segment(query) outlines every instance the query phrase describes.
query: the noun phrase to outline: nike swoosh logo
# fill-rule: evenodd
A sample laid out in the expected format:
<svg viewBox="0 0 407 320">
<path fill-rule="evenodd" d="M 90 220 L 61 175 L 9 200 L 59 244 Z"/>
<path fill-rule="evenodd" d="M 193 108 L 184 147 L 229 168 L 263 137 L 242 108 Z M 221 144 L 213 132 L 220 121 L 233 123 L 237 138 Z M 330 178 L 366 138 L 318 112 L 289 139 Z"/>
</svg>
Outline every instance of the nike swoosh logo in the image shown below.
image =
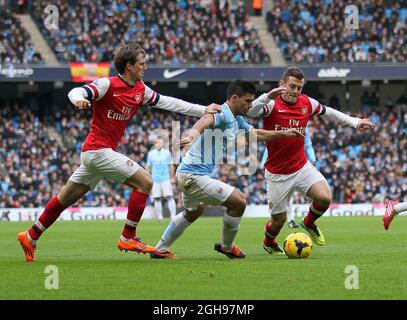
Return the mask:
<svg viewBox="0 0 407 320">
<path fill-rule="evenodd" d="M 171 71 L 169 69 L 165 69 L 163 75 L 163 76 L 165 79 L 169 79 L 181 74 L 187 71 L 187 69 L 182 69 Z"/>
<path fill-rule="evenodd" d="M 122 94 L 117 94 L 113 93 L 113 95 L 114 97 L 119 96 Z"/>
<path fill-rule="evenodd" d="M 279 113 L 282 113 L 288 111 L 286 110 L 278 110 Z"/>
</svg>

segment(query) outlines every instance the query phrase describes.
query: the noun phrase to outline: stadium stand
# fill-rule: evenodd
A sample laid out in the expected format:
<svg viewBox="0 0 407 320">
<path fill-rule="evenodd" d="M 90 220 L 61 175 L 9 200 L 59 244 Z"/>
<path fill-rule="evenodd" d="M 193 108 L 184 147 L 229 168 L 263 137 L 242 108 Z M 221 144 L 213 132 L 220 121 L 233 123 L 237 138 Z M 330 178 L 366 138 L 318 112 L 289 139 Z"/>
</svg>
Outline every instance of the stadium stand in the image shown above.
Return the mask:
<svg viewBox="0 0 407 320">
<path fill-rule="evenodd" d="M 45 17 L 44 9 L 47 3 L 39 1 L 33 2 L 33 16 L 45 37 L 54 49 L 60 62 L 111 62 L 116 48 L 130 41 L 138 41 L 144 44 L 148 57 L 149 63 L 168 65 L 193 64 L 198 63 L 210 65 L 216 64 L 269 63 L 271 58 L 264 50 L 256 30 L 248 24 L 249 19 L 242 5 L 232 9 L 227 5 L 219 6 L 219 0 L 207 6 L 196 0 L 189 1 L 161 0 L 148 1 L 144 0 L 131 1 L 127 0 L 106 0 L 101 2 L 87 1 L 65 1 L 59 0 L 53 2 L 59 8 L 59 30 L 46 30 L 41 22 Z"/>
<path fill-rule="evenodd" d="M 359 7 L 359 21 L 358 30 L 346 29 L 344 24 L 346 19 L 345 8 L 349 3 L 342 0 L 337 1 L 327 0 L 312 0 L 294 1 L 274 0 L 271 8 L 266 15 L 269 30 L 276 39 L 285 58 L 288 63 L 316 63 L 339 62 L 361 63 L 392 62 L 405 63 L 407 59 L 407 35 L 406 30 L 407 6 L 405 1 L 356 1 L 351 3 Z"/>
<path fill-rule="evenodd" d="M 230 64 L 269 64 L 271 60 L 262 43 L 255 26 L 251 24 L 242 2 L 238 5 L 229 6 L 227 1 L 171 1 L 154 0 L 153 6 L 148 0 L 105 0 L 101 2 L 72 0 L 68 1 L 59 0 L 54 3 L 59 9 L 59 30 L 47 30 L 42 22 L 47 16 L 44 10 L 48 3 L 41 1 L 30 2 L 31 15 L 61 63 L 74 62 L 111 62 L 117 47 L 129 41 L 141 41 L 146 49 L 149 63 L 164 65 L 180 65 L 203 64 L 209 65 Z M 373 63 L 382 62 L 403 63 L 407 61 L 407 34 L 406 30 L 407 8 L 405 1 L 358 1 L 353 4 L 359 7 L 359 29 L 351 30 L 345 28 L 344 8 L 349 4 L 342 0 L 334 2 L 332 0 L 292 1 L 275 0 L 266 14 L 266 19 L 270 33 L 277 42 L 287 63 L 311 64 L 320 63 Z M 22 28 L 18 17 L 2 8 L 2 20 L 0 24 L 0 62 L 34 64 L 44 63 L 43 58 L 30 41 L 28 32 Z M 23 12 L 27 5 L 23 8 L 15 8 L 15 12 Z"/>
<path fill-rule="evenodd" d="M 36 109 L 16 100 L 3 103 L 0 112 L 0 207 L 42 207 L 54 194 L 54 190 L 59 190 L 79 164 L 79 149 L 89 130 L 90 111 L 76 111 L 71 105 L 59 111 L 45 114 L 41 120 Z M 363 100 L 369 111 L 370 119 L 377 125 L 373 133 L 354 134 L 352 129 L 314 118 L 311 127 L 312 139 L 318 160 L 316 164 L 331 185 L 334 203 L 356 203 L 365 202 L 382 203 L 391 195 L 399 195 L 402 202 L 407 200 L 407 131 L 407 99 L 403 94 L 395 103 L 379 109 L 372 100 Z M 132 120 L 118 150 L 144 166 L 151 141 L 147 133 L 158 128 L 171 129 L 172 121 L 179 121 L 182 131 L 190 128 L 197 119 L 162 111 L 152 112 L 148 109 L 140 109 L 140 114 Z M 235 165 L 226 164 L 219 166 L 216 176 L 244 191 L 250 204 L 266 204 L 266 186 L 263 170 L 259 169 L 253 175 L 245 175 L 246 166 L 248 159 L 242 159 L 243 163 Z M 93 192 L 88 193 L 77 205 L 82 206 L 126 206 L 131 189 L 120 185 L 102 181 Z M 295 195 L 295 203 L 302 203 L 306 201 L 302 196 Z M 257 156 L 260 159 L 265 147 L 260 143 Z M 181 204 L 179 190 L 175 190 L 177 205 Z M 258 120 L 252 119 L 253 125 L 258 125 Z M 357 116 L 366 116 L 362 112 Z"/>
<path fill-rule="evenodd" d="M 29 33 L 23 28 L 19 19 L 13 14 L 10 11 L 3 8 L 0 12 L 1 17 L 0 22 L 0 63 L 5 64 L 11 63 L 14 64 L 43 64 L 44 62 L 42 56 L 35 48 L 30 39 Z"/>
</svg>

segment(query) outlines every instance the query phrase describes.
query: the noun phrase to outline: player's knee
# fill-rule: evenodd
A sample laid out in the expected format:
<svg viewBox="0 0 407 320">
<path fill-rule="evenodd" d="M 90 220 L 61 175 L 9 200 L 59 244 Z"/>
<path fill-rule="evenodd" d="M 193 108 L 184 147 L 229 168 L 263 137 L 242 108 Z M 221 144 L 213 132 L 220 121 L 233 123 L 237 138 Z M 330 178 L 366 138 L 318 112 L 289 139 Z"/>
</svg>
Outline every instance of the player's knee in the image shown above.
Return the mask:
<svg viewBox="0 0 407 320">
<path fill-rule="evenodd" d="M 327 208 L 330 206 L 332 199 L 332 197 L 330 193 L 323 193 L 325 194 L 321 194 L 316 201 L 320 207 Z"/>
<path fill-rule="evenodd" d="M 140 185 L 140 187 L 144 193 L 150 194 L 151 191 L 153 186 L 153 182 L 151 176 L 147 176 L 149 177 L 145 177 L 145 178 L 142 185 Z"/>
<path fill-rule="evenodd" d="M 134 191 L 138 191 L 149 195 L 151 192 L 152 188 L 151 186 L 147 184 L 144 184 L 138 187 L 134 188 Z"/>
<path fill-rule="evenodd" d="M 224 203 L 224 204 L 228 209 L 228 213 L 232 216 L 242 216 L 246 208 L 246 198 L 244 194 L 242 192 L 235 190 Z"/>
<path fill-rule="evenodd" d="M 246 199 L 245 195 L 241 192 L 238 192 L 238 195 L 235 203 L 236 209 L 237 212 L 241 215 L 243 215 L 246 208 Z"/>
</svg>

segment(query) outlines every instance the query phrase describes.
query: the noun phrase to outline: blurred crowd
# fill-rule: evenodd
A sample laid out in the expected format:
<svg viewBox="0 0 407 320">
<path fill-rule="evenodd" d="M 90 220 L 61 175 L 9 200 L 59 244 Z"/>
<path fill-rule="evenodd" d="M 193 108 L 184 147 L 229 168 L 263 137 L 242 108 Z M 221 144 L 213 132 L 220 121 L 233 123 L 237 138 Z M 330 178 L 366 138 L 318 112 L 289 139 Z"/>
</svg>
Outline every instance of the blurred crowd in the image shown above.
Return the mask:
<svg viewBox="0 0 407 320">
<path fill-rule="evenodd" d="M 59 30 L 47 30 L 42 23 L 47 15 L 44 11 L 47 3 L 42 1 L 33 1 L 33 15 L 42 29 L 42 33 L 54 49 L 60 62 L 68 62 L 72 61 L 83 62 L 112 62 L 117 47 L 132 41 L 137 41 L 143 44 L 147 54 L 148 61 L 153 64 L 174 65 L 199 63 L 209 65 L 217 64 L 270 63 L 270 58 L 263 48 L 256 29 L 250 25 L 249 18 L 242 5 L 231 7 L 227 1 L 173 0 L 106 0 L 100 1 L 80 0 L 57 0 L 52 3 L 58 7 L 59 17 Z"/>
<path fill-rule="evenodd" d="M 44 63 L 42 56 L 34 47 L 33 43 L 31 42 L 29 33 L 22 27 L 20 19 L 10 12 L 10 11 L 0 8 L 0 64 L 5 64 L 9 63 L 18 64 L 39 64 Z"/>
<path fill-rule="evenodd" d="M 353 129 L 317 118 L 313 118 L 310 129 L 313 143 L 317 158 L 316 166 L 326 177 L 331 187 L 335 203 L 362 203 L 366 202 L 383 203 L 389 198 L 407 201 L 407 100 L 404 95 L 383 107 L 375 105 L 373 101 L 365 99 L 364 109 L 357 115 L 361 117 L 368 116 L 377 125 L 373 132 L 359 134 Z M 38 112 L 17 100 L 9 102 L 2 102 L 0 112 L 0 207 L 43 207 L 50 198 L 63 186 L 80 163 L 80 148 L 89 130 L 91 111 L 79 111 L 70 106 L 46 114 L 39 120 Z M 153 130 L 166 129 L 170 132 L 173 125 L 179 125 L 181 132 L 192 127 L 197 118 L 144 108 L 138 110 L 138 116 L 133 118 L 117 150 L 146 167 L 146 155 L 154 141 Z M 261 159 L 265 146 L 259 142 L 257 152 L 252 156 L 258 159 L 239 158 L 232 164 L 219 165 L 214 176 L 236 187 L 245 193 L 249 204 L 266 204 L 266 184 L 264 178 L 264 170 L 258 167 L 255 173 L 248 171 L 248 164 Z M 89 192 L 77 205 L 82 206 L 126 206 L 131 191 L 128 187 L 102 180 L 93 192 Z M 304 203 L 307 199 L 295 193 L 295 203 Z M 176 187 L 175 194 L 177 205 L 181 207 L 181 195 Z M 256 119 L 248 119 L 252 124 L 261 127 L 261 123 Z"/>
<path fill-rule="evenodd" d="M 100 1 L 85 0 L 55 0 L 52 4 L 58 8 L 58 29 L 47 29 L 44 23 L 50 13 L 45 10 L 49 3 L 42 1 L 32 1 L 29 11 L 60 62 L 112 62 L 116 49 L 126 43 L 136 41 L 142 43 L 146 50 L 149 63 L 174 66 L 200 64 L 208 65 L 231 64 L 270 64 L 271 58 L 265 50 L 258 34 L 257 27 L 253 25 L 243 1 L 213 0 L 107 0 Z M 407 62 L 407 1 L 370 0 L 366 1 L 358 0 L 350 4 L 343 0 L 305 0 L 295 1 L 275 0 L 266 14 L 268 29 L 274 37 L 287 63 L 305 64 L 310 63 L 376 63 L 380 62 L 403 63 Z M 0 7 L 2 18 L 0 22 L 0 63 L 44 63 L 42 56 L 34 47 L 27 31 L 22 27 L 18 16 Z M 14 9 L 15 13 L 27 11 L 27 3 L 21 0 L 22 5 Z"/>
<path fill-rule="evenodd" d="M 275 0 L 266 16 L 269 31 L 273 34 L 287 63 L 317 63 L 336 62 L 359 63 L 366 62 L 370 63 L 381 62 L 403 63 L 407 62 L 407 30 L 406 26 L 407 14 L 407 5 L 405 1 L 392 1 L 380 0 L 356 1 L 350 2 L 342 0 L 305 0 L 295 1 Z M 358 12 L 344 9 L 349 5 L 357 6 Z"/>
<path fill-rule="evenodd" d="M 388 101 L 385 107 L 379 108 L 373 101 L 369 106 L 365 100 L 364 111 L 359 113 L 359 117 L 369 117 L 376 126 L 373 131 L 361 134 L 356 134 L 354 129 L 319 119 L 314 119 L 312 129 L 312 140 L 317 159 L 316 166 L 323 173 L 331 187 L 335 203 L 384 203 L 390 198 L 402 201 L 407 201 L 407 97 L 403 94 L 394 101 Z"/>
</svg>

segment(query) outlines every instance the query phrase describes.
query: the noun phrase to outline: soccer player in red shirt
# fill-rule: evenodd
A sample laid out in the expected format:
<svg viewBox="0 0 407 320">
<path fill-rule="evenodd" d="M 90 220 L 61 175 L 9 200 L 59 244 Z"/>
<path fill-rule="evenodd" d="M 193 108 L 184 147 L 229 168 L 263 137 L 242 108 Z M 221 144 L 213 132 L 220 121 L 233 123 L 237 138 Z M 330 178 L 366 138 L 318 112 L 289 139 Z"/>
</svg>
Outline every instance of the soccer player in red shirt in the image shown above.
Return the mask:
<svg viewBox="0 0 407 320">
<path fill-rule="evenodd" d="M 44 211 L 30 229 L 18 234 L 18 239 L 24 251 L 26 261 L 33 261 L 36 242 L 44 231 L 51 226 L 65 209 L 72 205 L 85 195 L 88 191 L 93 189 L 103 177 L 124 184 L 134 189 L 129 198 L 127 219 L 122 233 L 118 241 L 118 249 L 146 253 L 152 252 L 156 249 L 141 241 L 136 235 L 136 229 L 145 208 L 147 199 L 152 187 L 152 179 L 149 173 L 138 164 L 129 158 L 115 151 L 129 121 L 136 113 L 139 108 L 144 108 L 149 106 L 194 116 L 201 117 L 206 113 L 215 113 L 220 111 L 220 105 L 212 104 L 207 107 L 190 103 L 171 97 L 160 95 L 144 84 L 142 79 L 147 68 L 144 51 L 140 45 L 135 43 L 122 46 L 113 60 L 119 75 L 110 77 L 101 78 L 89 84 L 72 89 L 68 95 L 71 102 L 79 109 L 92 108 L 92 122 L 90 131 L 81 149 L 81 165 L 72 175 L 67 183 L 58 194 L 47 203 Z"/>
<path fill-rule="evenodd" d="M 267 143 L 268 156 L 265 166 L 265 176 L 267 183 L 267 195 L 271 219 L 265 224 L 265 238 L 263 242 L 264 249 L 271 254 L 285 254 L 275 239 L 286 221 L 288 201 L 295 190 L 312 199 L 308 215 L 301 221 L 301 226 L 308 232 L 315 243 L 321 246 L 325 244 L 325 237 L 315 222 L 329 208 L 332 198 L 330 187 L 323 176 L 306 158 L 303 139 L 295 138 L 282 138 L 271 140 Z M 305 82 L 304 75 L 301 69 L 297 67 L 288 67 L 279 83 L 280 87 L 262 95 L 255 100 L 247 116 L 256 117 L 263 117 L 263 127 L 267 130 L 281 130 L 296 129 L 304 134 L 308 121 L 314 114 L 355 128 L 360 131 L 366 131 L 374 128 L 374 124 L 368 119 L 362 119 L 350 116 L 329 107 L 322 105 L 317 101 L 301 93 Z"/>
</svg>

